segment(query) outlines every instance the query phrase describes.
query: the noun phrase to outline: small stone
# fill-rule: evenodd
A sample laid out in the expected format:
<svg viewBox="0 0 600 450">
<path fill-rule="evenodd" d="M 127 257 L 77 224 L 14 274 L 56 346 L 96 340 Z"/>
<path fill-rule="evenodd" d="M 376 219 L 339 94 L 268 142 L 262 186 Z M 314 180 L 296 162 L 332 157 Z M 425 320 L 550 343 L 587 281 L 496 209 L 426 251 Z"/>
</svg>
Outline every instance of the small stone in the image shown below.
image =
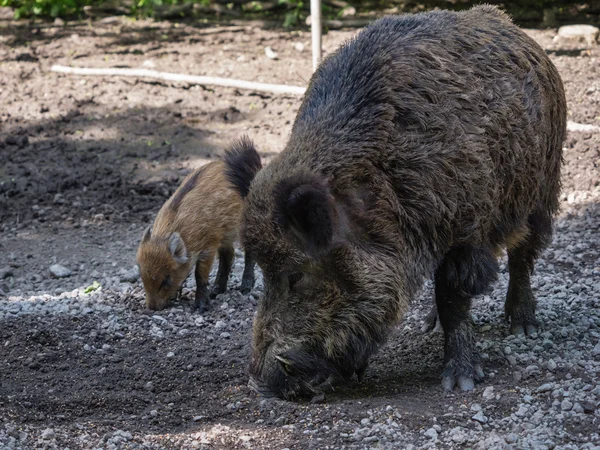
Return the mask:
<svg viewBox="0 0 600 450">
<path fill-rule="evenodd" d="M 520 405 L 518 411 L 514 414 L 519 417 L 523 417 L 527 414 L 528 410 L 528 407 L 524 405 Z"/>
<path fill-rule="evenodd" d="M 151 409 L 150 414 L 152 417 L 156 417 L 158 415 L 158 411 L 156 410 L 152 410 Z"/>
<path fill-rule="evenodd" d="M 539 367 L 536 365 L 530 365 L 526 367 L 525 372 L 527 376 L 532 376 L 539 373 L 540 371 Z"/>
<path fill-rule="evenodd" d="M 148 382 L 144 385 L 144 389 L 148 391 L 152 391 L 154 387 L 152 382 L 148 381 L 150 382 Z"/>
<path fill-rule="evenodd" d="M 299 52 L 303 52 L 305 47 L 303 43 L 298 42 L 294 44 L 294 46 L 295 50 Z"/>
<path fill-rule="evenodd" d="M 1 268 L 0 269 L 0 280 L 2 280 L 9 277 L 14 276 L 14 274 L 11 267 L 10 266 L 6 266 Z"/>
<path fill-rule="evenodd" d="M 517 365 L 517 361 L 515 357 L 511 355 L 506 357 L 507 360 L 511 366 L 515 366 Z"/>
<path fill-rule="evenodd" d="M 470 408 L 471 411 L 474 412 L 478 412 L 482 410 L 482 408 L 480 404 L 474 403 Z"/>
<path fill-rule="evenodd" d="M 518 440 L 518 435 L 515 433 L 510 433 L 505 437 L 505 441 L 509 444 L 513 444 L 517 442 Z"/>
<path fill-rule="evenodd" d="M 54 438 L 55 437 L 55 433 L 53 429 L 52 428 L 48 428 L 44 430 L 43 430 L 41 434 L 41 439 L 44 440 L 50 440 Z"/>
<path fill-rule="evenodd" d="M 56 19 L 55 17 L 54 24 L 56 26 L 63 26 L 65 25 L 65 21 L 62 19 L 58 17 Z"/>
<path fill-rule="evenodd" d="M 494 388 L 493 386 L 489 386 L 485 388 L 482 395 L 483 399 L 487 401 L 495 399 Z"/>
<path fill-rule="evenodd" d="M 573 403 L 570 401 L 566 399 L 561 402 L 561 410 L 564 411 L 570 411 L 573 407 Z"/>
<path fill-rule="evenodd" d="M 216 330 L 217 329 L 218 330 L 226 327 L 226 323 L 223 321 L 217 321 L 214 326 Z"/>
<path fill-rule="evenodd" d="M 222 332 L 220 335 L 221 338 L 228 339 L 231 337 L 231 334 L 227 332 Z"/>
<path fill-rule="evenodd" d="M 547 369 L 551 371 L 554 371 L 557 367 L 557 363 L 552 359 L 550 359 L 547 363 Z"/>
<path fill-rule="evenodd" d="M 478 413 L 473 416 L 472 415 L 472 420 L 474 420 L 482 424 L 484 424 L 488 422 L 488 418 L 484 415 L 482 411 L 479 411 Z"/>
<path fill-rule="evenodd" d="M 206 417 L 203 415 L 197 415 L 199 416 L 194 416 L 192 420 L 194 421 L 192 422 L 197 422 L 202 420 Z"/>
<path fill-rule="evenodd" d="M 600 356 L 600 342 L 598 342 L 594 347 L 592 351 L 592 354 L 595 356 Z"/>
<path fill-rule="evenodd" d="M 596 410 L 596 406 L 591 402 L 587 401 L 582 401 L 581 404 L 584 413 L 588 414 L 592 414 Z"/>
<path fill-rule="evenodd" d="M 505 356 L 506 355 L 510 355 L 512 352 L 512 348 L 511 350 L 510 346 L 506 346 L 504 349 Z"/>
<path fill-rule="evenodd" d="M 438 438 L 438 433 L 434 428 L 430 428 L 423 434 L 427 437 L 428 437 L 433 440 L 437 440 Z"/>
<path fill-rule="evenodd" d="M 51 275 L 55 278 L 64 278 L 68 277 L 72 275 L 72 271 L 65 267 L 61 265 L 56 264 L 51 266 L 50 265 L 49 271 Z"/>
<path fill-rule="evenodd" d="M 490 326 L 492 325 L 487 324 L 485 325 L 480 328 L 480 332 L 485 332 L 490 331 L 492 327 Z"/>
<path fill-rule="evenodd" d="M 139 278 L 140 274 L 139 273 L 139 269 L 136 265 L 133 268 L 129 270 L 123 269 L 120 270 L 119 275 L 120 281 L 123 282 L 135 283 Z"/>
<path fill-rule="evenodd" d="M 175 354 L 174 352 L 168 352 L 166 356 L 168 357 L 166 358 L 172 358 L 176 355 Z"/>
<path fill-rule="evenodd" d="M 581 404 L 577 402 L 573 405 L 572 411 L 578 414 L 584 413 L 584 410 Z"/>
<path fill-rule="evenodd" d="M 102 367 L 99 371 L 99 372 L 97 373 L 102 374 L 106 373 L 106 369 L 107 371 L 106 367 Z"/>
<path fill-rule="evenodd" d="M 550 391 L 554 388 L 554 383 L 545 383 L 538 387 L 535 391 L 537 393 L 542 393 Z"/>
<path fill-rule="evenodd" d="M 265 54 L 269 59 L 276 60 L 278 59 L 278 55 L 271 47 L 267 46 L 264 50 Z"/>
<path fill-rule="evenodd" d="M 451 429 L 449 433 L 449 436 L 452 441 L 458 444 L 462 444 L 466 442 L 468 438 L 467 434 L 459 427 L 454 427 L 456 428 Z"/>
<path fill-rule="evenodd" d="M 371 419 L 365 418 L 360 421 L 362 422 L 360 422 L 363 427 L 370 425 L 371 421 L 369 420 Z"/>
</svg>

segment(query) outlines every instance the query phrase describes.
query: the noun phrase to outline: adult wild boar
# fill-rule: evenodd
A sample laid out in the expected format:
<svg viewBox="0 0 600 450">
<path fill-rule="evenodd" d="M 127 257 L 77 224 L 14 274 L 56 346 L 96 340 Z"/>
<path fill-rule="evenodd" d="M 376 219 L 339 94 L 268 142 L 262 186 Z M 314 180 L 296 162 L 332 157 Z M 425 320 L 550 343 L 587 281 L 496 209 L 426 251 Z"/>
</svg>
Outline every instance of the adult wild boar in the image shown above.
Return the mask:
<svg viewBox="0 0 600 450">
<path fill-rule="evenodd" d="M 255 173 L 249 164 L 257 155 L 249 143 L 226 156 L 229 178 L 245 199 L 241 233 L 243 242 L 264 272 L 265 290 L 255 318 L 250 368 L 251 384 L 256 390 L 286 398 L 314 394 L 326 379 L 362 377 L 370 356 L 383 344 L 392 327 L 401 319 L 425 278 L 434 272 L 436 304 L 445 336 L 445 364 L 441 382 L 446 389 L 470 390 L 483 374 L 476 355 L 469 311 L 472 296 L 482 293 L 496 278 L 498 253 L 508 248 L 510 279 L 505 308 L 515 333 L 535 331 L 535 301 L 529 280 L 536 259 L 550 239 L 553 214 L 557 211 L 566 110 L 565 96 L 559 74 L 542 49 L 494 6 L 479 6 L 465 12 L 442 11 L 382 18 L 371 25 L 322 62 L 310 82 L 286 148 L 267 167 Z"/>
</svg>

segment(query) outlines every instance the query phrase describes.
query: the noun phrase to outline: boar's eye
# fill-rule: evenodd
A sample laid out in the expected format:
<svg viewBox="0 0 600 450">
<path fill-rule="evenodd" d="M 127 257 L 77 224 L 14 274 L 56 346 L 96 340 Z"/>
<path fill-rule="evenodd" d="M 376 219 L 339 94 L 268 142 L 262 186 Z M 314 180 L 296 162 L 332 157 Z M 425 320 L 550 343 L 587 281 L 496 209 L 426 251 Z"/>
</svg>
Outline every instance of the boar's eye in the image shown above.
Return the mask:
<svg viewBox="0 0 600 450">
<path fill-rule="evenodd" d="M 166 276 L 164 280 L 162 282 L 160 286 L 160 290 L 161 289 L 171 286 L 172 282 L 171 283 L 171 278 L 170 276 Z"/>
<path fill-rule="evenodd" d="M 301 272 L 297 272 L 299 273 L 294 273 L 289 275 L 288 278 L 288 282 L 291 290 L 294 286 L 296 284 L 302 280 L 304 276 L 305 275 Z"/>
<path fill-rule="evenodd" d="M 279 365 L 288 376 L 294 376 L 295 374 L 293 363 L 289 360 L 281 356 L 274 356 L 277 360 Z"/>
</svg>

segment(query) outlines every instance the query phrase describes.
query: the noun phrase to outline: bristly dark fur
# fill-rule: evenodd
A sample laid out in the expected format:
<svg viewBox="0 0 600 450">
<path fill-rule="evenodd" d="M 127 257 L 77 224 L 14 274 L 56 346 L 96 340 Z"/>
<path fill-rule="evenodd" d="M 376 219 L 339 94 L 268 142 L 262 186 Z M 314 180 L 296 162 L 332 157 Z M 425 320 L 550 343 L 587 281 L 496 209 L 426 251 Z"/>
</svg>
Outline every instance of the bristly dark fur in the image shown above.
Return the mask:
<svg viewBox="0 0 600 450">
<path fill-rule="evenodd" d="M 202 175 L 204 171 L 204 167 L 201 167 L 182 185 L 174 195 L 171 201 L 170 206 L 175 212 L 178 209 L 183 199 L 194 187 Z"/>
<path fill-rule="evenodd" d="M 266 289 L 255 317 L 250 375 L 256 383 L 285 398 L 312 391 L 311 386 L 329 375 L 363 374 L 370 355 L 385 342 L 386 336 L 403 315 L 427 276 L 435 275 L 436 302 L 446 339 L 443 386 L 469 390 L 482 375 L 475 349 L 469 310 L 472 296 L 484 292 L 496 278 L 497 264 L 494 258 L 502 248 L 508 248 L 510 280 L 505 309 L 514 333 L 535 331 L 535 300 L 529 279 L 536 258 L 550 239 L 552 219 L 558 208 L 562 146 L 566 131 L 566 101 L 560 76 L 542 48 L 518 28 L 497 7 L 480 6 L 464 12 L 437 11 L 422 14 L 393 16 L 378 20 L 325 59 L 313 75 L 284 150 L 257 173 L 248 192 L 250 176 L 236 176 L 236 184 L 246 197 L 242 223 L 242 240 L 263 271 Z M 298 184 L 298 177 L 323 180 L 324 186 Z M 285 232 L 285 227 L 295 226 L 302 239 Z M 290 283 L 290 274 L 302 273 L 301 281 Z M 281 373 L 280 357 L 285 357 L 286 376 Z M 320 246 L 316 257 L 307 242 Z"/>
<path fill-rule="evenodd" d="M 226 164 L 226 175 L 233 186 L 240 194 L 244 199 L 247 195 L 252 181 L 257 172 L 262 168 L 260 157 L 255 148 L 252 142 L 247 136 L 243 136 L 239 141 L 235 142 L 229 150 L 225 154 L 224 160 Z"/>
</svg>

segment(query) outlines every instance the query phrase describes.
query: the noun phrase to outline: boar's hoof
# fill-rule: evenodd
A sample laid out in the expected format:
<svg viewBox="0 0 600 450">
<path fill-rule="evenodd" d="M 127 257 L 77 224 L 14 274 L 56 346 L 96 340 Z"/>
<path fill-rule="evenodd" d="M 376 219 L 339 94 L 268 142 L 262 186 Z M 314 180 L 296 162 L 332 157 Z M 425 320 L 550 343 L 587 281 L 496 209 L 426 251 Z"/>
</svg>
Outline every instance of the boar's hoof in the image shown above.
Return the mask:
<svg viewBox="0 0 600 450">
<path fill-rule="evenodd" d="M 208 299 L 207 290 L 205 286 L 197 288 L 195 299 L 193 303 L 193 309 L 198 309 L 200 313 L 206 312 L 208 308 Z"/>
<path fill-rule="evenodd" d="M 478 364 L 474 365 L 472 369 L 459 371 L 458 369 L 453 368 L 454 364 L 448 363 L 442 379 L 442 385 L 446 391 L 452 391 L 456 385 L 462 391 L 472 391 L 474 388 L 474 382 L 482 380 L 484 377 L 484 373 L 482 367 Z M 464 373 L 469 372 L 471 373 Z"/>
<path fill-rule="evenodd" d="M 421 328 L 421 332 L 424 334 L 439 332 L 443 331 L 437 312 L 437 308 L 434 306 L 430 312 L 427 315 L 424 320 L 424 322 Z"/>
<path fill-rule="evenodd" d="M 219 286 L 215 286 L 211 291 L 210 294 L 210 298 L 213 299 L 217 297 L 217 296 L 226 292 L 226 287 Z"/>
<path fill-rule="evenodd" d="M 524 325 L 519 323 L 511 323 L 511 334 L 515 335 L 516 336 L 526 334 L 524 335 L 530 336 L 535 333 L 537 333 L 537 328 L 536 326 L 532 324 L 528 324 Z"/>
<path fill-rule="evenodd" d="M 240 292 L 244 295 L 246 295 L 252 292 L 252 288 L 254 287 L 254 280 L 242 280 L 242 284 L 240 287 Z"/>
<path fill-rule="evenodd" d="M 505 320 L 511 322 L 511 334 L 516 335 L 524 334 L 529 336 L 537 332 L 538 323 L 535 317 L 535 299 L 530 288 L 522 289 L 514 288 L 510 290 L 510 286 L 505 305 Z"/>
<path fill-rule="evenodd" d="M 243 278 L 241 283 L 240 290 L 243 295 L 245 295 L 249 294 L 254 286 L 255 282 L 255 280 L 252 276 L 252 278 Z"/>
<path fill-rule="evenodd" d="M 361 367 L 356 370 L 356 374 L 359 382 L 361 382 L 364 380 L 366 373 L 366 371 L 368 367 L 368 363 L 365 364 L 365 365 Z"/>
</svg>

